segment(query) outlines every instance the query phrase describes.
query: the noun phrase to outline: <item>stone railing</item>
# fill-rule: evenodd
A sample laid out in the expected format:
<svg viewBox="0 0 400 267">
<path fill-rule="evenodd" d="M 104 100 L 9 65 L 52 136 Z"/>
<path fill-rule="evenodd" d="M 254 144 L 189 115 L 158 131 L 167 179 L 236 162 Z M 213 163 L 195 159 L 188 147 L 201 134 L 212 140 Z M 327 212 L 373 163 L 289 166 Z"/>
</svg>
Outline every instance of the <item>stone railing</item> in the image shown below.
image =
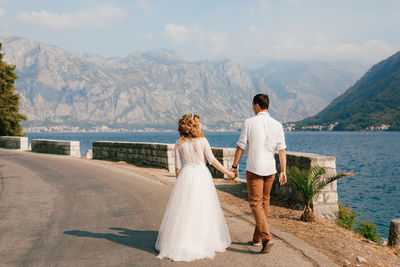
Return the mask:
<svg viewBox="0 0 400 267">
<path fill-rule="evenodd" d="M 126 142 L 98 141 L 93 142 L 92 157 L 94 159 L 114 161 L 123 161 L 131 163 L 140 163 L 161 168 L 164 168 L 173 173 L 175 172 L 174 163 L 174 144 L 156 143 Z"/>
<path fill-rule="evenodd" d="M 81 157 L 80 152 L 80 142 L 78 141 L 53 140 L 43 139 L 32 139 L 31 142 L 31 151 L 33 152 L 53 154 L 63 155 L 67 155 L 75 157 Z"/>
<path fill-rule="evenodd" d="M 166 169 L 171 173 L 175 172 L 174 160 L 175 160 L 174 150 L 175 144 L 157 143 L 124 142 L 100 141 L 93 142 L 92 158 L 97 159 L 115 161 L 123 161 L 133 163 L 139 163 Z M 236 149 L 231 148 L 222 148 L 214 147 L 212 150 L 214 155 L 221 163 L 226 168 L 230 168 L 233 162 L 233 157 Z M 214 178 L 219 177 L 224 177 L 224 174 L 220 172 L 212 166 L 208 165 L 210 171 Z"/>
<path fill-rule="evenodd" d="M 294 169 L 295 166 L 301 170 L 307 169 L 313 166 L 317 166 L 324 167 L 326 171 L 322 178 L 336 175 L 336 166 L 335 157 L 331 156 L 325 156 L 317 154 L 294 152 L 287 152 L 287 169 Z M 333 220 L 335 219 L 338 211 L 338 205 L 337 182 L 334 181 L 323 188 L 318 198 L 313 201 L 312 206 L 314 212 L 317 216 Z M 284 186 L 280 186 L 278 180 L 278 176 L 277 174 L 272 191 L 286 199 L 299 200 L 299 192 L 288 176 L 288 183 Z M 277 170 L 279 171 L 280 167 L 278 154 L 276 152 L 275 156 L 277 164 Z"/>
<path fill-rule="evenodd" d="M 24 137 L 4 136 L 0 136 L 0 147 L 3 148 L 11 149 L 28 150 L 28 137 Z"/>
<path fill-rule="evenodd" d="M 212 147 L 212 151 L 215 157 L 226 169 L 230 170 L 233 163 L 235 153 L 236 149 L 232 148 Z M 214 179 L 215 178 L 219 178 L 224 177 L 222 178 L 226 178 L 228 177 L 214 167 L 210 166 L 207 162 L 207 165 Z"/>
<path fill-rule="evenodd" d="M 123 161 L 131 163 L 140 163 L 166 169 L 171 173 L 175 173 L 174 160 L 174 144 L 156 143 L 143 143 L 123 142 L 99 141 L 93 143 L 93 159 L 97 159 L 115 161 Z M 317 165 L 326 168 L 326 176 L 336 175 L 336 168 L 335 157 L 331 156 L 324 156 L 316 154 L 301 153 L 295 152 L 287 152 L 287 168 L 291 170 L 295 166 L 302 170 Z M 338 204 L 337 183 L 334 181 L 323 189 L 320 195 L 313 203 L 313 210 L 317 216 L 333 220 L 336 216 L 338 209 Z M 233 162 L 235 148 L 223 148 L 213 147 L 212 152 L 225 168 L 230 169 Z M 294 185 L 290 182 L 290 176 L 288 182 L 285 186 L 279 187 L 277 177 L 273 187 L 273 192 L 287 199 L 293 199 L 298 201 L 299 197 L 297 190 Z M 213 167 L 208 166 L 214 178 L 222 178 L 224 175 Z M 279 171 L 279 159 L 276 153 L 277 166 Z"/>
</svg>

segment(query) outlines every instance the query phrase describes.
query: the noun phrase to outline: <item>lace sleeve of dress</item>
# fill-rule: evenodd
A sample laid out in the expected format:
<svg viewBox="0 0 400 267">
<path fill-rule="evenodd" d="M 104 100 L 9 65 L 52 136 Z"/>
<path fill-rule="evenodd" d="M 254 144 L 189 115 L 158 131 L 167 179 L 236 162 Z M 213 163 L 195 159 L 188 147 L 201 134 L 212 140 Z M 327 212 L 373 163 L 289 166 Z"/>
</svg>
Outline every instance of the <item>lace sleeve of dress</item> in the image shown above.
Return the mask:
<svg viewBox="0 0 400 267">
<path fill-rule="evenodd" d="M 205 157 L 206 157 L 209 164 L 211 165 L 217 160 L 213 154 L 209 143 L 207 139 L 205 138 L 204 137 L 203 145 Z"/>
<path fill-rule="evenodd" d="M 175 168 L 180 169 L 182 168 L 182 161 L 178 146 L 178 143 L 175 144 L 175 150 L 174 148 L 175 154 Z"/>
</svg>

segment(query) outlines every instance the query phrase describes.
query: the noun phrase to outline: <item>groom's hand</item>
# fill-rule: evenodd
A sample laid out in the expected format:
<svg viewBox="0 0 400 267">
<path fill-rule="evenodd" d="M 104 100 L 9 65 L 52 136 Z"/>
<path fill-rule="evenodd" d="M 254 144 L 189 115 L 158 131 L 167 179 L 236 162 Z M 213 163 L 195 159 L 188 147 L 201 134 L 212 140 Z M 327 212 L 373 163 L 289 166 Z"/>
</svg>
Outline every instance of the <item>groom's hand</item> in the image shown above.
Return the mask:
<svg viewBox="0 0 400 267">
<path fill-rule="evenodd" d="M 231 170 L 229 170 L 235 174 L 235 177 L 234 178 L 238 177 L 238 172 L 237 168 L 231 168 Z"/>
<path fill-rule="evenodd" d="M 279 182 L 281 186 L 285 184 L 287 181 L 287 177 L 286 172 L 280 172 L 279 177 Z"/>
<path fill-rule="evenodd" d="M 234 172 L 230 171 L 227 176 L 229 176 L 227 177 L 231 180 L 235 179 L 236 176 Z"/>
</svg>

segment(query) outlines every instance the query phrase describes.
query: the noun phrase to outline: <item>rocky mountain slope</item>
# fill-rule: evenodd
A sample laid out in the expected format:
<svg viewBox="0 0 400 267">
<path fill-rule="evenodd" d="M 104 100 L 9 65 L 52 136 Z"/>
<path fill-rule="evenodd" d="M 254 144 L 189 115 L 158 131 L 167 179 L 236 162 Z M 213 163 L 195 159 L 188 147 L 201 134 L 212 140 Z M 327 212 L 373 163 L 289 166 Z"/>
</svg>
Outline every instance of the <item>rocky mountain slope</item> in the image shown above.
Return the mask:
<svg viewBox="0 0 400 267">
<path fill-rule="evenodd" d="M 303 62 L 281 61 L 279 62 L 272 62 L 261 68 L 249 72 L 253 79 L 253 83 L 257 91 L 269 91 L 273 99 L 272 104 L 273 107 L 279 107 L 279 114 L 282 121 L 292 121 L 299 120 L 316 113 L 328 105 L 333 99 L 341 94 L 347 88 L 353 84 L 363 73 L 367 69 L 363 65 L 350 62 Z"/>
<path fill-rule="evenodd" d="M 227 59 L 204 61 L 190 61 L 170 51 L 160 50 L 133 53 L 123 58 L 105 58 L 95 55 L 71 53 L 60 48 L 14 36 L 2 36 L 0 40 L 3 46 L 6 61 L 17 66 L 18 79 L 16 85 L 21 96 L 21 111 L 28 115 L 29 119 L 24 126 L 62 125 L 79 126 L 85 128 L 100 125 L 133 129 L 141 129 L 146 127 L 162 129 L 174 129 L 178 118 L 183 114 L 191 112 L 199 114 L 202 118 L 203 124 L 210 129 L 238 129 L 244 118 L 252 116 L 251 99 L 256 92 L 268 92 L 271 96 L 271 106 L 270 111 L 278 120 L 285 121 L 300 119 L 318 112 L 335 96 L 341 92 L 343 86 L 362 75 L 363 66 L 351 66 L 344 70 L 337 66 L 321 65 L 304 65 L 297 68 L 302 71 L 290 71 L 286 65 L 275 67 L 268 66 L 261 69 L 248 72 L 240 65 Z M 315 79 L 312 73 L 319 73 Z"/>
<path fill-rule="evenodd" d="M 315 116 L 306 119 L 295 124 L 299 127 L 309 127 L 312 125 L 320 125 L 325 127 L 329 125 L 335 125 L 334 130 L 400 130 L 400 52 L 397 53 L 373 66 L 366 74 L 344 93 L 332 101 L 333 102 Z"/>
</svg>

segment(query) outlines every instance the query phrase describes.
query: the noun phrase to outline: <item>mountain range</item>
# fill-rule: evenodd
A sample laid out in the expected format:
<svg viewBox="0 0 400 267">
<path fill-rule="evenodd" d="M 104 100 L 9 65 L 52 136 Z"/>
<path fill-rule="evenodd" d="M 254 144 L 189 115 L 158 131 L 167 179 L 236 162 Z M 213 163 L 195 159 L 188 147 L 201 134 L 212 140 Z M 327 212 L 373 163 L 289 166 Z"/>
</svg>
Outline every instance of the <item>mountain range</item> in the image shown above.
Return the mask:
<svg viewBox="0 0 400 267">
<path fill-rule="evenodd" d="M 270 114 L 282 122 L 302 119 L 318 112 L 359 78 L 365 70 L 366 66 L 348 62 L 272 62 L 259 69 L 247 70 L 239 64 L 227 59 L 192 61 L 186 59 L 171 51 L 162 49 L 133 53 L 125 57 L 107 58 L 96 55 L 73 53 L 54 46 L 29 40 L 16 36 L 2 36 L 0 41 L 3 45 L 4 59 L 7 63 L 16 65 L 16 71 L 19 77 L 15 83 L 21 98 L 21 112 L 27 115 L 29 119 L 24 123 L 24 127 L 61 125 L 76 126 L 83 128 L 104 125 L 129 129 L 153 128 L 158 129 L 175 129 L 177 120 L 182 114 L 191 112 L 199 114 L 206 129 L 213 130 L 236 130 L 240 127 L 244 119 L 252 115 L 251 102 L 252 96 L 257 93 L 268 93 L 271 99 Z"/>
<path fill-rule="evenodd" d="M 371 67 L 362 78 L 341 95 L 333 100 L 329 105 L 316 115 L 296 123 L 296 127 L 302 129 L 330 128 L 330 130 L 400 130 L 400 51 Z"/>
</svg>

